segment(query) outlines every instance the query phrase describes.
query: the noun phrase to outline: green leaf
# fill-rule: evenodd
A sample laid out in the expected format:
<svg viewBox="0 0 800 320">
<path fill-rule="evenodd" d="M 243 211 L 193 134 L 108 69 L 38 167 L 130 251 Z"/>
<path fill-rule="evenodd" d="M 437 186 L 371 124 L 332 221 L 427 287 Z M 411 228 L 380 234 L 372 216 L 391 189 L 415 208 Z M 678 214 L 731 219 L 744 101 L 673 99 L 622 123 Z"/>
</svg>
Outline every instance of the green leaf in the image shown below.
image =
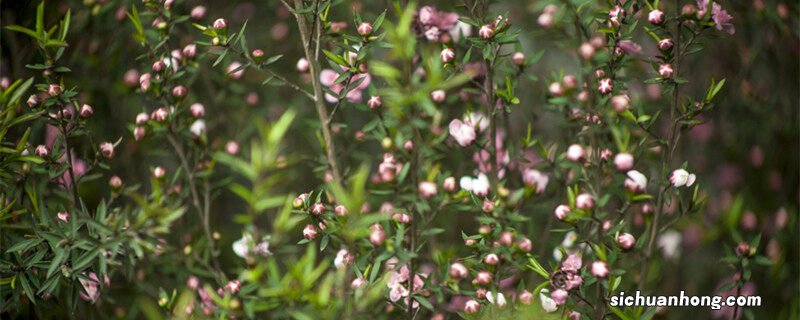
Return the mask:
<svg viewBox="0 0 800 320">
<path fill-rule="evenodd" d="M 31 238 L 33 239 L 29 239 L 21 241 L 15 244 L 4 252 L 9 253 L 21 251 L 23 252 L 28 250 L 29 249 L 34 247 L 40 243 L 43 242 L 43 238 Z"/>
</svg>

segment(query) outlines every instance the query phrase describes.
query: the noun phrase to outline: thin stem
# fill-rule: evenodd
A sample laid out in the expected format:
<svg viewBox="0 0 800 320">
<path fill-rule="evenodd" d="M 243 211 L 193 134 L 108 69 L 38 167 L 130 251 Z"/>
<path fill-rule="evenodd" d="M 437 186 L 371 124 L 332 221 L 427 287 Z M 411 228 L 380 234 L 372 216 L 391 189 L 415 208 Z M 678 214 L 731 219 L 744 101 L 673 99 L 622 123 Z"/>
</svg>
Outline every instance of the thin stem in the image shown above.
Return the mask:
<svg viewBox="0 0 800 320">
<path fill-rule="evenodd" d="M 73 203 L 74 208 L 78 208 L 79 204 L 79 195 L 77 187 L 77 181 L 75 177 L 71 149 L 69 142 L 67 128 L 65 123 L 63 120 L 64 117 L 63 108 L 59 112 L 59 120 L 61 132 L 63 138 L 66 151 L 66 155 L 68 166 L 68 172 L 70 179 L 70 186 L 72 191 Z"/>
<path fill-rule="evenodd" d="M 295 16 L 300 33 L 304 51 L 306 58 L 309 62 L 309 70 L 314 91 L 314 97 L 315 107 L 320 121 L 325 147 L 327 161 L 332 173 L 333 178 L 335 183 L 341 183 L 341 177 L 336 158 L 336 151 L 329 123 L 329 117 L 323 97 L 323 92 L 319 77 L 320 66 L 317 57 L 313 55 L 308 45 L 308 39 L 310 39 L 308 22 L 305 16 L 296 13 Z M 303 8 L 303 0 L 294 0 L 294 11 L 301 11 Z M 285 6 L 289 4 L 284 2 Z"/>
</svg>

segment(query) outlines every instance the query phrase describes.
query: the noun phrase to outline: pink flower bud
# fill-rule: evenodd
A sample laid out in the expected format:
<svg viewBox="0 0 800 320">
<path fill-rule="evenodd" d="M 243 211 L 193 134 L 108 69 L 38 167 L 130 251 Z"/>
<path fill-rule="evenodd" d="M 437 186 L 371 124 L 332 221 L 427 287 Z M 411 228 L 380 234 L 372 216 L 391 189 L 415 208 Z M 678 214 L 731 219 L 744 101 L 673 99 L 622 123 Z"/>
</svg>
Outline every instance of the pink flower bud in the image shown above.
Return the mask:
<svg viewBox="0 0 800 320">
<path fill-rule="evenodd" d="M 648 20 L 651 24 L 655 25 L 659 25 L 663 24 L 665 20 L 665 13 L 657 9 L 654 10 L 650 11 L 648 15 Z"/>
<path fill-rule="evenodd" d="M 108 142 L 104 142 L 99 145 L 99 149 L 102 156 L 109 159 L 113 157 L 114 155 L 114 145 Z"/>
<path fill-rule="evenodd" d="M 674 44 L 672 40 L 670 39 L 663 39 L 659 41 L 657 45 L 659 50 L 663 51 L 667 51 L 671 50 Z"/>
<path fill-rule="evenodd" d="M 607 161 L 613 154 L 610 149 L 606 148 L 605 148 L 601 150 L 600 155 L 600 159 L 603 161 Z"/>
<path fill-rule="evenodd" d="M 487 271 L 480 271 L 476 276 L 474 280 L 473 281 L 474 284 L 483 285 L 487 285 L 491 283 L 493 277 L 491 273 Z"/>
<path fill-rule="evenodd" d="M 348 215 L 348 211 L 345 206 L 341 205 L 337 205 L 334 209 L 334 213 L 338 216 L 346 216 Z"/>
<path fill-rule="evenodd" d="M 740 257 L 746 257 L 751 255 L 751 251 L 752 251 L 750 244 L 744 241 L 741 241 L 737 246 L 735 250 L 737 255 Z"/>
<path fill-rule="evenodd" d="M 109 181 L 109 187 L 116 190 L 122 187 L 123 183 L 120 177 L 116 176 L 112 176 Z"/>
<path fill-rule="evenodd" d="M 624 187 L 629 191 L 633 193 L 640 193 L 645 191 L 647 186 L 647 180 L 646 176 L 638 171 L 634 170 L 627 171 L 627 178 L 624 183 Z"/>
<path fill-rule="evenodd" d="M 188 93 L 188 89 L 184 86 L 182 85 L 178 85 L 172 89 L 172 96 L 177 97 L 175 98 L 180 98 L 184 97 Z"/>
<path fill-rule="evenodd" d="M 226 153 L 227 153 L 231 155 L 235 155 L 239 153 L 240 149 L 239 143 L 235 141 L 231 140 L 226 143 L 225 148 Z"/>
<path fill-rule="evenodd" d="M 513 61 L 515 65 L 521 66 L 525 64 L 525 57 L 524 53 L 520 52 L 516 52 L 512 57 L 512 61 Z"/>
<path fill-rule="evenodd" d="M 465 241 L 464 242 L 466 246 L 472 246 L 476 244 L 476 241 L 473 239 L 465 239 Z"/>
<path fill-rule="evenodd" d="M 489 213 L 493 211 L 495 207 L 495 205 L 493 201 L 489 200 L 484 200 L 483 204 L 482 205 L 482 210 L 487 213 Z"/>
<path fill-rule="evenodd" d="M 199 103 L 195 103 L 190 106 L 189 111 L 192 117 L 196 118 L 200 118 L 204 116 L 205 114 L 205 109 L 203 104 Z"/>
<path fill-rule="evenodd" d="M 304 193 L 297 196 L 293 201 L 293 207 L 296 208 L 300 208 L 304 206 L 306 198 L 309 197 L 307 196 L 309 195 Z"/>
<path fill-rule="evenodd" d="M 135 87 L 139 82 L 140 75 L 137 69 L 130 69 L 124 74 L 123 79 L 123 81 L 127 87 Z"/>
<path fill-rule="evenodd" d="M 351 288 L 354 289 L 358 289 L 362 287 L 366 282 L 364 278 L 362 277 L 356 277 L 351 283 Z"/>
<path fill-rule="evenodd" d="M 574 162 L 577 162 L 585 160 L 585 151 L 583 147 L 577 144 L 573 144 L 568 148 L 567 153 L 567 159 Z"/>
<path fill-rule="evenodd" d="M 532 241 L 526 237 L 524 237 L 519 241 L 518 245 L 521 251 L 526 252 L 530 252 L 532 249 Z"/>
<path fill-rule="evenodd" d="M 226 70 L 228 74 L 229 77 L 235 80 L 241 78 L 244 74 L 245 70 L 240 62 L 231 62 L 233 63 L 229 64 Z"/>
<path fill-rule="evenodd" d="M 546 29 L 552 27 L 554 19 L 553 14 L 548 13 L 544 13 L 540 14 L 537 19 L 537 24 L 542 27 Z"/>
<path fill-rule="evenodd" d="M 659 75 L 663 78 L 669 78 L 671 77 L 673 73 L 673 69 L 671 65 L 669 64 L 661 64 L 658 69 L 658 71 Z"/>
<path fill-rule="evenodd" d="M 27 105 L 31 108 L 34 108 L 39 102 L 39 98 L 35 95 L 30 95 L 27 101 Z"/>
<path fill-rule="evenodd" d="M 182 50 L 182 55 L 187 58 L 194 58 L 196 55 L 196 50 L 197 52 L 196 45 L 194 44 L 187 44 Z"/>
<path fill-rule="evenodd" d="M 446 48 L 441 51 L 440 56 L 440 60 L 444 63 L 448 63 L 452 61 L 455 57 L 455 51 L 450 48 Z"/>
<path fill-rule="evenodd" d="M 560 82 L 552 82 L 548 87 L 548 91 L 551 95 L 556 96 L 560 96 L 563 94 L 564 90 Z"/>
<path fill-rule="evenodd" d="M 320 215 L 324 212 L 325 208 L 324 204 L 320 203 L 316 203 L 312 205 L 311 212 L 315 215 L 319 216 Z"/>
<path fill-rule="evenodd" d="M 618 237 L 617 241 L 621 248 L 627 251 L 632 249 L 635 245 L 636 241 L 635 237 L 628 233 L 621 233 Z"/>
<path fill-rule="evenodd" d="M 588 210 L 593 208 L 595 204 L 594 200 L 591 195 L 586 193 L 582 193 L 577 196 L 575 202 L 576 200 L 576 207 L 579 209 Z"/>
<path fill-rule="evenodd" d="M 621 94 L 623 95 L 616 95 L 612 97 L 610 101 L 613 108 L 616 112 L 623 112 L 628 109 L 629 105 L 630 99 L 627 95 Z"/>
<path fill-rule="evenodd" d="M 440 103 L 445 101 L 446 97 L 446 92 L 443 90 L 436 90 L 431 93 L 431 99 L 435 102 Z"/>
<path fill-rule="evenodd" d="M 592 275 L 598 278 L 605 278 L 609 273 L 609 269 L 607 263 L 603 261 L 594 261 L 591 266 L 591 271 Z"/>
<path fill-rule="evenodd" d="M 146 130 L 144 127 L 136 126 L 134 130 L 134 137 L 136 141 L 141 140 L 146 134 Z"/>
<path fill-rule="evenodd" d="M 562 79 L 563 82 L 566 87 L 570 89 L 573 89 L 577 87 L 577 78 L 573 75 L 565 75 Z"/>
<path fill-rule="evenodd" d="M 380 229 L 378 230 L 372 230 L 372 231 L 369 237 L 369 240 L 373 245 L 378 246 L 382 245 L 385 240 L 386 236 L 386 234 L 384 230 Z"/>
<path fill-rule="evenodd" d="M 403 147 L 406 151 L 412 151 L 414 146 L 413 142 L 410 140 L 408 140 L 404 142 Z"/>
<path fill-rule="evenodd" d="M 305 58 L 301 58 L 297 61 L 296 66 L 296 70 L 301 73 L 304 73 L 308 71 L 309 69 L 309 63 L 307 59 Z"/>
<path fill-rule="evenodd" d="M 480 308 L 480 303 L 475 300 L 471 299 L 465 303 L 464 312 L 467 314 L 473 314 L 477 312 Z"/>
<path fill-rule="evenodd" d="M 146 92 L 149 88 L 151 85 L 151 74 L 147 73 L 140 75 L 139 80 L 140 88 L 142 92 Z"/>
<path fill-rule="evenodd" d="M 479 36 L 480 37 L 484 39 L 488 39 L 492 37 L 494 35 L 494 31 L 491 25 L 487 24 L 481 26 L 478 32 Z"/>
<path fill-rule="evenodd" d="M 599 81 L 598 88 L 598 92 L 604 95 L 611 93 L 613 90 L 613 80 L 609 78 L 604 78 Z M 601 72 L 602 70 L 597 69 Z"/>
<path fill-rule="evenodd" d="M 57 84 L 50 84 L 48 87 L 48 94 L 51 96 L 57 96 L 61 94 L 63 90 L 62 86 Z"/>
<path fill-rule="evenodd" d="M 155 168 L 154 167 L 153 174 L 152 172 L 153 177 L 159 179 L 165 176 L 166 172 L 165 169 L 159 166 Z"/>
<path fill-rule="evenodd" d="M 372 96 L 368 99 L 367 104 L 369 108 L 374 110 L 381 107 L 382 105 L 381 97 L 379 96 Z"/>
<path fill-rule="evenodd" d="M 497 265 L 499 262 L 499 258 L 496 254 L 492 253 L 490 254 L 488 254 L 484 259 L 484 263 L 486 263 L 488 265 Z"/>
<path fill-rule="evenodd" d="M 34 153 L 36 156 L 44 158 L 49 156 L 49 153 L 50 151 L 48 147 L 44 145 L 38 145 L 36 148 Z"/>
<path fill-rule="evenodd" d="M 163 60 L 159 60 L 155 62 L 154 63 L 152 66 L 152 71 L 157 73 L 162 71 L 166 68 L 166 64 Z"/>
<path fill-rule="evenodd" d="M 373 29 L 373 27 L 371 23 L 367 22 L 363 22 L 358 25 L 357 30 L 358 34 L 365 37 L 371 34 Z"/>
<path fill-rule="evenodd" d="M 618 5 L 616 5 L 610 9 L 608 16 L 609 18 L 609 23 L 615 26 L 619 26 L 622 22 L 624 19 L 626 14 L 625 9 Z"/>
<path fill-rule="evenodd" d="M 84 104 L 81 108 L 79 114 L 81 118 L 88 118 L 92 116 L 93 114 L 93 109 L 90 105 L 86 104 Z"/>
<path fill-rule="evenodd" d="M 633 167 L 634 159 L 633 155 L 629 153 L 620 153 L 615 156 L 614 161 L 615 167 L 616 165 L 617 170 L 622 171 L 624 172 L 629 170 Z"/>
<path fill-rule="evenodd" d="M 155 110 L 152 117 L 155 121 L 159 122 L 163 122 L 167 120 L 168 114 L 169 116 L 168 111 L 164 108 L 160 108 Z"/>
<path fill-rule="evenodd" d="M 641 212 L 645 214 L 648 214 L 654 212 L 654 207 L 652 204 L 648 203 L 641 205 Z"/>
<path fill-rule="evenodd" d="M 589 60 L 594 56 L 595 52 L 595 48 L 589 43 L 586 42 L 582 43 L 578 50 L 579 55 L 585 60 Z"/>
<path fill-rule="evenodd" d="M 57 219 L 58 219 L 60 223 L 68 223 L 70 218 L 70 213 L 66 211 L 61 211 L 57 213 Z"/>
<path fill-rule="evenodd" d="M 518 297 L 520 302 L 526 305 L 530 305 L 533 301 L 533 297 L 532 293 L 526 290 L 523 290 L 519 295 Z"/>
<path fill-rule="evenodd" d="M 205 15 L 207 9 L 203 6 L 196 6 L 191 10 L 190 15 L 193 20 L 198 20 L 202 19 Z"/>
<path fill-rule="evenodd" d="M 557 289 L 551 293 L 551 297 L 557 305 L 561 305 L 565 304 L 568 298 L 568 292 L 565 290 L 561 289 Z"/>
<path fill-rule="evenodd" d="M 510 246 L 513 242 L 514 241 L 514 237 L 513 233 L 509 231 L 505 231 L 500 234 L 499 239 L 499 243 L 506 246 Z"/>
<path fill-rule="evenodd" d="M 457 186 L 456 181 L 454 177 L 446 177 L 443 183 L 443 189 L 448 192 L 453 192 L 457 191 Z"/>
<path fill-rule="evenodd" d="M 392 218 L 396 221 L 403 224 L 409 224 L 411 221 L 412 220 L 410 215 L 403 213 L 395 213 Z"/>
<path fill-rule="evenodd" d="M 303 235 L 308 241 L 313 240 L 316 238 L 318 231 L 316 227 L 312 224 L 307 224 L 303 230 Z"/>
<path fill-rule="evenodd" d="M 449 269 L 449 273 L 452 278 L 459 280 L 467 277 L 469 273 L 467 268 L 461 263 L 460 262 L 456 262 L 452 264 L 451 264 Z"/>
<path fill-rule="evenodd" d="M 429 199 L 436 195 L 438 191 L 437 186 L 434 182 L 427 181 L 419 182 L 418 189 L 421 197 L 426 198 L 424 199 Z"/>
<path fill-rule="evenodd" d="M 213 22 L 213 28 L 219 30 L 226 29 L 228 26 L 228 24 L 226 20 L 222 18 L 219 18 Z"/>
</svg>

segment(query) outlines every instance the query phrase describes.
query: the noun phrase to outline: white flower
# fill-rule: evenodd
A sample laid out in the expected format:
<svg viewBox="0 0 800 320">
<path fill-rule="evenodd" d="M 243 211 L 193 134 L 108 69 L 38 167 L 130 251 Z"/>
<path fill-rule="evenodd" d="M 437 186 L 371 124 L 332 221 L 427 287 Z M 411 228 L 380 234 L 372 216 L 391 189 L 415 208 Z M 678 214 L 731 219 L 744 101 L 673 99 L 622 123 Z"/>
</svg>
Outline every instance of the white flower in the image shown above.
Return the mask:
<svg viewBox="0 0 800 320">
<path fill-rule="evenodd" d="M 477 126 L 477 130 L 480 132 L 485 130 L 490 124 L 488 119 L 481 113 L 473 112 L 466 116 L 464 123 L 474 128 Z"/>
<path fill-rule="evenodd" d="M 542 307 L 546 312 L 550 313 L 554 312 L 558 310 L 558 306 L 554 300 L 550 297 L 548 289 L 542 289 L 540 292 L 540 296 L 539 296 L 542 306 Z"/>
<path fill-rule="evenodd" d="M 271 256 L 272 254 L 269 250 L 269 243 L 270 237 L 268 236 L 263 236 L 261 242 L 260 242 L 254 247 L 253 252 L 258 255 L 267 256 Z"/>
<path fill-rule="evenodd" d="M 634 193 L 644 192 L 646 189 L 648 181 L 646 176 L 638 171 L 634 170 L 627 171 L 628 180 L 627 178 L 624 183 L 625 188 Z"/>
<path fill-rule="evenodd" d="M 571 248 L 577 239 L 578 235 L 575 231 L 571 231 L 567 233 L 562 241 L 561 245 L 566 248 Z"/>
<path fill-rule="evenodd" d="M 668 230 L 662 234 L 658 239 L 658 246 L 662 251 L 665 257 L 670 258 L 678 256 L 680 253 L 680 248 L 682 236 L 680 232 L 673 230 Z"/>
<path fill-rule="evenodd" d="M 242 238 L 234 242 L 232 246 L 234 253 L 238 256 L 242 258 L 248 258 L 250 251 L 250 244 L 253 242 L 252 237 L 248 234 L 243 234 Z"/>
<path fill-rule="evenodd" d="M 348 250 L 344 249 L 340 249 L 337 253 L 337 254 L 334 260 L 334 264 L 337 269 L 339 269 L 347 265 L 349 261 L 347 260 L 352 260 L 348 257 L 349 253 Z"/>
<path fill-rule="evenodd" d="M 462 33 L 465 37 L 469 37 L 471 36 L 472 26 L 464 22 L 460 21 L 458 21 L 455 26 L 455 27 L 450 30 L 449 31 L 454 42 L 458 42 Z"/>
<path fill-rule="evenodd" d="M 546 188 L 549 181 L 548 175 L 544 174 L 537 170 L 533 169 L 525 169 L 523 172 L 523 181 L 527 186 L 531 186 L 536 185 L 536 193 L 542 193 Z"/>
<path fill-rule="evenodd" d="M 203 135 L 206 131 L 206 126 L 204 120 L 200 119 L 194 121 L 190 127 L 190 131 L 196 136 L 200 136 Z"/>
<path fill-rule="evenodd" d="M 465 123 L 458 119 L 455 119 L 450 122 L 449 127 L 449 132 L 451 136 L 455 139 L 460 146 L 464 147 L 468 146 L 475 140 L 477 136 L 474 127 Z"/>
<path fill-rule="evenodd" d="M 491 303 L 496 305 L 501 308 L 507 304 L 507 302 L 503 294 L 498 292 L 495 300 L 495 296 L 494 293 L 490 291 L 486 295 L 487 300 Z"/>
<path fill-rule="evenodd" d="M 485 174 L 481 173 L 475 178 L 469 176 L 465 176 L 461 178 L 459 184 L 462 189 L 473 193 L 477 196 L 487 196 L 489 189 L 489 182 L 488 178 Z"/>
<path fill-rule="evenodd" d="M 674 187 L 683 187 L 681 186 L 691 187 L 696 180 L 696 176 L 683 169 L 675 169 L 670 176 L 670 181 Z"/>
</svg>

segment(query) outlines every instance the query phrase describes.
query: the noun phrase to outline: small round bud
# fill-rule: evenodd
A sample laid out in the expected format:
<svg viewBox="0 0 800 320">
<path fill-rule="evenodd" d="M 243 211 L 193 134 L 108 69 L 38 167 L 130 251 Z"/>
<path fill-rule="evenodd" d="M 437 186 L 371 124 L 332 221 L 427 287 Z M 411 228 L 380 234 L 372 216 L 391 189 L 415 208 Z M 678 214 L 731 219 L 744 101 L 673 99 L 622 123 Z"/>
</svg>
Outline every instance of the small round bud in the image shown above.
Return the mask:
<svg viewBox="0 0 800 320">
<path fill-rule="evenodd" d="M 146 130 L 144 127 L 137 126 L 134 130 L 134 137 L 136 141 L 138 141 L 142 139 L 146 134 Z"/>
<path fill-rule="evenodd" d="M 584 161 L 585 159 L 585 151 L 584 149 L 581 145 L 575 144 L 571 145 L 570 145 L 567 151 L 567 159 L 571 161 L 576 162 Z"/>
<path fill-rule="evenodd" d="M 617 170 L 625 172 L 629 171 L 633 166 L 634 160 L 634 156 L 629 153 L 620 153 L 615 156 L 614 161 L 615 167 L 616 165 Z"/>
<path fill-rule="evenodd" d="M 324 213 L 325 208 L 324 204 L 320 203 L 316 203 L 312 205 L 311 211 L 313 214 L 318 216 Z"/>
<path fill-rule="evenodd" d="M 63 90 L 63 87 L 60 85 L 56 84 L 52 84 L 48 86 L 48 94 L 51 96 L 57 96 L 61 94 Z"/>
<path fill-rule="evenodd" d="M 358 34 L 362 36 L 368 36 L 372 33 L 373 27 L 371 23 L 367 22 L 363 22 L 358 25 L 357 30 Z"/>
<path fill-rule="evenodd" d="M 200 118 L 204 116 L 205 114 L 205 109 L 203 104 L 199 103 L 195 103 L 190 106 L 189 111 L 192 117 L 196 118 Z"/>
<path fill-rule="evenodd" d="M 436 90 L 431 93 L 431 99 L 435 102 L 440 103 L 445 101 L 446 97 L 446 92 L 443 90 Z"/>
<path fill-rule="evenodd" d="M 492 212 L 495 208 L 495 205 L 493 201 L 489 200 L 484 200 L 483 204 L 482 205 L 482 210 L 487 213 L 488 213 Z"/>
<path fill-rule="evenodd" d="M 112 176 L 109 181 L 108 184 L 110 185 L 108 186 L 115 190 L 116 190 L 122 187 L 123 183 L 120 177 L 116 176 Z"/>
<path fill-rule="evenodd" d="M 673 69 L 671 65 L 669 64 L 661 64 L 658 69 L 658 71 L 659 75 L 663 78 L 669 78 L 671 77 L 673 73 Z"/>
<path fill-rule="evenodd" d="M 206 11 L 206 7 L 202 6 L 196 6 L 191 10 L 190 15 L 193 20 L 198 20 L 202 19 L 205 15 Z"/>
<path fill-rule="evenodd" d="M 659 50 L 664 51 L 668 51 L 672 49 L 674 44 L 672 40 L 667 38 L 668 39 L 663 39 L 659 41 L 657 45 Z"/>
<path fill-rule="evenodd" d="M 591 43 L 585 42 L 579 47 L 578 52 L 581 57 L 586 60 L 589 60 L 594 56 L 595 52 L 595 47 L 590 44 Z"/>
<path fill-rule="evenodd" d="M 403 146 L 403 148 L 407 151 L 412 151 L 414 146 L 413 142 L 410 140 L 406 140 Z"/>
<path fill-rule="evenodd" d="M 196 55 L 197 49 L 195 44 L 188 44 L 190 45 L 186 45 L 182 50 L 182 53 L 183 57 L 190 58 L 194 58 Z"/>
<path fill-rule="evenodd" d="M 212 25 L 214 29 L 221 30 L 226 29 L 228 26 L 228 24 L 226 20 L 222 18 L 218 18 L 220 19 L 215 20 Z"/>
<path fill-rule="evenodd" d="M 369 108 L 374 110 L 380 108 L 382 105 L 381 97 L 379 96 L 372 96 L 368 99 L 367 104 Z"/>
<path fill-rule="evenodd" d="M 257 62 L 261 62 L 263 59 L 265 55 L 265 53 L 263 50 L 259 49 L 254 49 L 256 50 L 252 50 L 251 55 L 254 61 L 255 60 Z"/>
<path fill-rule="evenodd" d="M 308 71 L 309 69 L 309 63 L 307 59 L 305 58 L 301 58 L 297 61 L 296 66 L 296 68 L 298 72 L 304 73 Z"/>
<path fill-rule="evenodd" d="M 158 122 L 162 122 L 166 121 L 169 115 L 168 111 L 164 108 L 158 108 L 153 112 L 152 116 L 153 120 L 157 121 Z"/>
<path fill-rule="evenodd" d="M 152 71 L 157 73 L 162 71 L 166 69 L 166 63 L 162 60 L 157 60 L 152 66 Z"/>
<path fill-rule="evenodd" d="M 665 19 L 665 13 L 660 10 L 656 9 L 651 11 L 650 11 L 648 15 L 648 20 L 651 24 L 656 25 L 660 25 L 664 23 Z"/>
<path fill-rule="evenodd" d="M 59 223 L 68 223 L 70 218 L 70 213 L 67 211 L 61 211 L 57 213 L 57 217 L 56 217 Z"/>
<path fill-rule="evenodd" d="M 579 194 L 576 198 L 576 206 L 579 210 L 580 209 L 588 210 L 593 208 L 595 204 L 595 202 L 593 198 L 590 194 L 582 193 L 584 194 Z"/>
<path fill-rule="evenodd" d="M 50 151 L 48 147 L 44 145 L 38 145 L 35 149 L 34 153 L 36 156 L 44 158 L 49 156 Z"/>
<path fill-rule="evenodd" d="M 188 92 L 188 90 L 185 86 L 181 85 L 177 85 L 179 86 L 174 87 L 171 92 L 173 96 L 177 98 L 181 98 L 185 97 Z"/>
<path fill-rule="evenodd" d="M 79 114 L 81 118 L 88 118 L 92 116 L 93 114 L 93 109 L 90 105 L 86 104 L 84 104 L 81 108 Z"/>
<path fill-rule="evenodd" d="M 599 81 L 598 88 L 598 92 L 604 95 L 611 93 L 613 90 L 613 80 L 609 78 L 604 78 Z"/>
<path fill-rule="evenodd" d="M 165 176 L 166 172 L 165 169 L 159 166 L 155 168 L 154 169 L 152 173 L 152 174 L 154 178 L 159 179 Z"/>
<path fill-rule="evenodd" d="M 450 48 L 446 48 L 441 51 L 440 56 L 440 60 L 444 63 L 448 63 L 452 61 L 455 57 L 455 51 Z"/>
<path fill-rule="evenodd" d="M 512 57 L 512 60 L 515 65 L 521 66 L 525 64 L 525 57 L 524 53 L 520 52 L 516 52 Z"/>
<path fill-rule="evenodd" d="M 484 263 L 486 263 L 488 265 L 497 265 L 499 262 L 499 258 L 496 254 L 492 253 L 490 254 L 488 254 L 484 259 Z"/>
<path fill-rule="evenodd" d="M 467 277 L 469 273 L 467 268 L 461 263 L 460 262 L 456 262 L 452 264 L 451 264 L 449 269 L 449 273 L 452 278 L 459 280 Z"/>
<path fill-rule="evenodd" d="M 554 211 L 554 214 L 557 219 L 562 221 L 566 219 L 567 215 L 571 210 L 569 206 L 565 205 L 558 205 Z"/>
<path fill-rule="evenodd" d="M 481 26 L 478 32 L 480 38 L 487 39 L 491 38 L 494 34 L 494 31 L 491 25 L 487 24 L 482 26 Z"/>
<path fill-rule="evenodd" d="M 443 189 L 448 192 L 453 192 L 457 191 L 457 185 L 455 177 L 446 177 L 443 183 Z"/>
<path fill-rule="evenodd" d="M 493 277 L 491 273 L 487 271 L 482 271 L 478 273 L 473 281 L 474 284 L 482 285 L 486 285 L 491 283 Z"/>
<path fill-rule="evenodd" d="M 238 154 L 240 147 L 238 142 L 231 140 L 226 143 L 225 148 L 225 152 L 231 155 L 235 155 Z"/>
<path fill-rule="evenodd" d="M 317 227 L 312 224 L 307 224 L 303 230 L 303 237 L 310 241 L 315 239 L 318 233 Z"/>
<path fill-rule="evenodd" d="M 35 95 L 30 95 L 27 101 L 28 106 L 31 108 L 33 108 L 37 106 L 39 102 L 39 98 Z"/>
<path fill-rule="evenodd" d="M 114 146 L 112 143 L 108 142 L 104 142 L 99 145 L 99 149 L 102 156 L 108 159 L 112 158 L 114 155 Z"/>
<path fill-rule="evenodd" d="M 599 261 L 594 261 L 591 266 L 591 271 L 592 275 L 598 278 L 605 278 L 609 273 L 609 268 L 607 263 L 603 261 L 597 260 Z"/>
<path fill-rule="evenodd" d="M 621 248 L 627 251 L 632 249 L 635 245 L 636 241 L 635 237 L 628 233 L 621 233 L 618 237 L 617 241 Z"/>
<path fill-rule="evenodd" d="M 519 241 L 518 245 L 521 251 L 526 252 L 531 252 L 532 250 L 532 246 L 533 244 L 531 240 L 525 237 L 524 237 Z"/>
</svg>

